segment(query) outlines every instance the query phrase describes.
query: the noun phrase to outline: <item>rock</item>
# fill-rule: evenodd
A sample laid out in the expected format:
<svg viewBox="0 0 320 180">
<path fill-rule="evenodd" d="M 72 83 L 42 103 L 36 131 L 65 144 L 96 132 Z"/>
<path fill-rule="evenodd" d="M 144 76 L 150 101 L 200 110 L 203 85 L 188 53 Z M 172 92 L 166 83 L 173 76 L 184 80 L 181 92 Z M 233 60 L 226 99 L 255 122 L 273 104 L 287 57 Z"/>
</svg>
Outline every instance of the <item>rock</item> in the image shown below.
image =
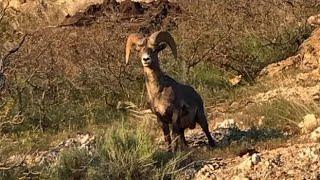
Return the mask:
<svg viewBox="0 0 320 180">
<path fill-rule="evenodd" d="M 317 162 L 319 158 L 320 150 L 319 148 L 313 147 L 307 147 L 309 148 L 305 148 L 300 151 L 298 155 L 300 159 L 305 160 L 307 160 L 313 162 Z"/>
<path fill-rule="evenodd" d="M 156 1 L 158 0 L 132 0 L 130 1 L 136 2 L 147 3 L 151 3 Z M 170 2 L 176 3 L 176 0 L 167 0 Z M 117 2 L 122 2 L 127 0 L 117 0 Z"/>
<path fill-rule="evenodd" d="M 238 75 L 240 76 L 236 76 L 233 78 L 229 79 L 229 83 L 233 86 L 237 85 L 238 84 L 239 84 L 242 79 L 242 75 Z"/>
<path fill-rule="evenodd" d="M 314 31 L 313 32 L 309 38 L 301 45 L 299 51 L 303 58 L 301 65 L 302 69 L 307 70 L 313 70 L 319 68 L 320 54 L 320 43 L 319 39 L 320 35 L 320 30 L 319 28 Z"/>
<path fill-rule="evenodd" d="M 120 101 L 117 103 L 117 107 L 115 107 L 119 110 L 134 109 L 138 107 L 133 103 L 128 101 L 126 101 L 122 102 L 124 101 Z"/>
<path fill-rule="evenodd" d="M 252 154 L 251 156 L 244 156 L 244 158 L 238 157 L 224 158 L 217 162 L 225 164 L 223 166 L 213 167 L 210 165 L 203 166 L 203 164 L 194 167 L 196 168 L 202 165 L 203 167 L 198 173 L 195 179 L 237 179 L 241 180 L 256 179 L 319 179 L 318 175 L 320 171 L 320 143 L 304 143 L 300 144 L 286 144 L 289 146 L 273 149 L 263 150 L 259 153 Z M 213 164 L 207 160 L 203 162 Z"/>
<path fill-rule="evenodd" d="M 235 119 L 225 119 L 227 120 L 222 121 L 224 122 L 218 123 L 217 128 L 228 129 L 239 129 L 238 126 L 238 124 L 233 120 Z"/>
<path fill-rule="evenodd" d="M 275 63 L 269 65 L 262 70 L 259 74 L 259 76 L 263 76 L 268 75 L 266 76 L 271 76 L 271 77 L 278 74 L 284 70 L 288 69 L 288 68 L 297 66 L 301 59 L 302 58 L 300 54 L 298 54 L 298 55 L 290 57 L 285 60 Z"/>
<path fill-rule="evenodd" d="M 89 140 L 90 136 L 89 134 L 85 134 L 83 135 L 79 135 L 78 140 L 82 146 L 84 144 Z"/>
<path fill-rule="evenodd" d="M 275 63 L 269 65 L 262 70 L 259 74 L 260 77 L 265 76 L 273 76 L 279 74 L 285 70 L 290 68 L 293 69 L 293 68 L 298 69 L 311 71 L 318 68 L 318 73 L 320 73 L 320 66 L 319 68 L 320 60 L 320 43 L 319 39 L 320 35 L 320 28 L 319 28 L 314 31 L 313 31 L 311 35 L 307 40 L 303 42 L 299 48 L 297 55 L 290 57 L 285 60 Z M 319 25 L 320 23 L 320 15 L 309 17 L 308 22 L 313 25 Z"/>
<path fill-rule="evenodd" d="M 242 175 L 238 175 L 233 177 L 232 176 L 232 180 L 249 180 L 251 179 L 246 176 Z"/>
<path fill-rule="evenodd" d="M 253 166 L 253 164 L 251 158 L 252 157 L 245 159 L 243 162 L 238 165 L 236 169 L 240 172 L 246 172 L 250 170 Z"/>
<path fill-rule="evenodd" d="M 62 11 L 64 12 L 65 16 L 73 16 L 77 13 L 83 11 L 84 11 L 90 6 L 96 4 L 102 4 L 103 2 L 103 0 L 57 0 L 56 3 L 62 7 Z"/>
<path fill-rule="evenodd" d="M 261 163 L 261 159 L 259 155 L 255 153 L 251 156 L 251 158 L 252 164 L 255 165 L 257 165 L 260 161 Z"/>
<path fill-rule="evenodd" d="M 195 176 L 195 180 L 216 180 L 217 178 L 214 173 L 215 168 L 214 167 L 212 164 L 207 164 L 197 172 Z"/>
<path fill-rule="evenodd" d="M 310 135 L 310 139 L 314 142 L 320 142 L 320 127 L 319 127 L 313 131 Z"/>
<path fill-rule="evenodd" d="M 298 125 L 301 129 L 302 133 L 309 133 L 313 131 L 315 129 L 320 126 L 320 120 L 316 118 L 317 117 L 313 114 L 306 114 L 308 115 L 304 116 L 303 121 Z"/>
<path fill-rule="evenodd" d="M 19 9 L 22 4 L 26 3 L 26 0 L 4 0 L 1 2 L 0 0 L 0 3 L 2 3 L 2 7 L 5 8 L 12 8 L 17 10 L 18 9 Z"/>
<path fill-rule="evenodd" d="M 317 15 L 316 15 L 309 17 L 307 21 L 310 25 L 315 26 L 319 26 L 320 24 L 320 14 L 319 14 Z"/>
<path fill-rule="evenodd" d="M 314 69 L 314 70 L 309 71 L 305 73 L 299 73 L 296 77 L 297 80 L 300 81 L 314 81 L 318 82 L 320 78 L 320 74 L 318 69 Z"/>
<path fill-rule="evenodd" d="M 260 162 L 261 162 L 261 159 L 259 155 L 255 153 L 254 154 L 246 159 L 241 163 L 237 166 L 237 170 L 241 172 L 245 172 L 249 171 L 252 167 L 256 165 Z"/>
<path fill-rule="evenodd" d="M 259 125 L 260 127 L 264 125 L 264 122 L 265 116 L 261 116 L 259 119 L 258 123 L 258 127 Z"/>
<path fill-rule="evenodd" d="M 279 167 L 283 167 L 284 163 L 286 163 L 282 160 L 282 156 L 284 156 L 280 153 L 279 153 L 275 155 L 271 155 L 274 156 L 265 161 L 264 166 L 265 169 L 272 169 L 276 167 L 279 168 Z"/>
<path fill-rule="evenodd" d="M 189 168 L 188 168 L 184 171 L 183 176 L 185 179 L 193 179 L 195 175 L 197 172 L 197 170 L 193 167 Z"/>
</svg>

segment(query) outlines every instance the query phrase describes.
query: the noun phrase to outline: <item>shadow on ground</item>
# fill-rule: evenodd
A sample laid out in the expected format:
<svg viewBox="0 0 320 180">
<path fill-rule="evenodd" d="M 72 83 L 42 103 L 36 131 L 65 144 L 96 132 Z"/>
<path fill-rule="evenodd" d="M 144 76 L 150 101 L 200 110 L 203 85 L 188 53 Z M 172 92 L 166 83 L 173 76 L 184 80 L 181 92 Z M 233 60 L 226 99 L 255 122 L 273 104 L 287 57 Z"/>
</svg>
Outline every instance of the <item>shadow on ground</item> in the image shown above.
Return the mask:
<svg viewBox="0 0 320 180">
<path fill-rule="evenodd" d="M 247 130 L 242 130 L 235 128 L 221 128 L 214 130 L 211 134 L 217 143 L 217 147 L 222 148 L 228 146 L 233 143 L 242 141 L 259 142 L 273 139 L 286 138 L 286 137 L 283 133 L 278 130 L 274 129 L 263 128 L 259 129 L 258 128 L 254 128 Z M 208 146 L 207 139 L 203 132 L 195 134 L 186 138 L 189 143 L 189 147 L 197 148 L 199 147 Z"/>
</svg>

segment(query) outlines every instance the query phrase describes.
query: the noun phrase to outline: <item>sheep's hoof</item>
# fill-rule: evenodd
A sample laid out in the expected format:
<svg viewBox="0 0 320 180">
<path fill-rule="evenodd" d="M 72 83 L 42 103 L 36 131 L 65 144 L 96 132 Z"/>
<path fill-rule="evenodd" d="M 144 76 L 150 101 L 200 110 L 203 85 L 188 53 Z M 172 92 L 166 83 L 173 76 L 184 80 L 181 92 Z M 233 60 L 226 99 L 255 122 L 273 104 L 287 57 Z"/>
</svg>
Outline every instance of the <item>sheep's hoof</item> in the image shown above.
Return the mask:
<svg viewBox="0 0 320 180">
<path fill-rule="evenodd" d="M 175 151 L 171 149 L 167 149 L 168 154 L 169 153 L 171 153 L 175 152 Z"/>
<path fill-rule="evenodd" d="M 185 146 L 188 146 L 189 142 L 185 140 L 183 142 Z"/>
<path fill-rule="evenodd" d="M 166 149 L 167 152 L 173 152 L 172 146 L 170 144 Z"/>
<path fill-rule="evenodd" d="M 209 141 L 209 146 L 211 147 L 215 147 L 216 145 L 215 141 L 211 140 L 213 141 Z"/>
</svg>

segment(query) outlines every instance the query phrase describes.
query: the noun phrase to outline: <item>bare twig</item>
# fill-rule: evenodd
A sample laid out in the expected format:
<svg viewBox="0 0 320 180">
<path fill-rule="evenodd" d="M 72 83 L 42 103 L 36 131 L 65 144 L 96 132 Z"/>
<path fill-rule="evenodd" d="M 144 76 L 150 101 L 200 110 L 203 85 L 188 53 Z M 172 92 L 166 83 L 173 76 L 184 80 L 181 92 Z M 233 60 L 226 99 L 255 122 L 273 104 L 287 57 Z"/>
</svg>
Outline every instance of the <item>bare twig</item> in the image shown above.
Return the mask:
<svg viewBox="0 0 320 180">
<path fill-rule="evenodd" d="M 2 21 L 5 15 L 7 9 L 8 9 L 10 2 L 9 0 L 8 2 L 4 8 L 0 13 L 0 23 Z"/>
<path fill-rule="evenodd" d="M 93 156 L 91 159 L 90 157 L 90 160 L 85 164 L 87 165 L 82 166 L 78 169 L 74 169 L 72 168 L 71 170 L 73 174 L 77 173 L 81 173 L 87 171 L 88 168 L 91 163 L 93 162 L 94 158 Z"/>
<path fill-rule="evenodd" d="M 10 170 L 17 167 L 21 166 L 25 160 L 27 156 L 31 151 L 30 149 L 27 153 L 25 153 L 24 157 L 19 161 L 10 166 L 7 166 L 3 165 L 5 166 L 1 165 L 0 167 L 0 170 Z"/>
<path fill-rule="evenodd" d="M 22 39 L 18 44 L 17 46 L 13 48 L 1 59 L 0 64 L 0 73 L 4 73 L 4 71 L 5 71 L 7 67 L 10 62 L 7 61 L 7 60 L 10 56 L 11 55 L 17 52 L 22 46 L 25 41 L 27 36 L 29 35 L 27 34 L 25 34 L 22 38 Z"/>
<path fill-rule="evenodd" d="M 16 121 L 20 116 L 20 114 L 18 114 L 14 116 L 13 119 L 14 120 L 8 121 L 7 121 L 0 123 L 0 130 L 3 126 L 8 125 L 12 125 L 10 126 L 22 124 L 24 121 L 23 117 L 20 121 Z"/>
<path fill-rule="evenodd" d="M 205 57 L 208 56 L 209 53 L 215 49 L 218 45 L 225 37 L 223 35 L 222 38 L 221 36 L 215 44 L 214 44 L 202 54 L 202 56 L 195 61 L 188 64 L 187 67 L 188 70 L 186 71 L 189 72 L 190 70 L 190 69 L 197 65 L 199 63 L 203 61 L 204 61 Z"/>
</svg>

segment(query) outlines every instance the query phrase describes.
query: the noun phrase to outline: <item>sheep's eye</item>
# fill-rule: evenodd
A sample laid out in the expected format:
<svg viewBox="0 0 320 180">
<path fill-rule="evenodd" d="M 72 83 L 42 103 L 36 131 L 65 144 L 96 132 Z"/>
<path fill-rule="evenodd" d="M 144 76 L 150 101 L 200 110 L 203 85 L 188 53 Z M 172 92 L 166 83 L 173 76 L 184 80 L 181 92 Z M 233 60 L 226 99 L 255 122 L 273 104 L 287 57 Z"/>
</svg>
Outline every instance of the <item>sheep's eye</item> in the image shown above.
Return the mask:
<svg viewBox="0 0 320 180">
<path fill-rule="evenodd" d="M 144 47 L 139 45 L 137 47 L 136 45 L 136 50 L 139 51 Z"/>
</svg>

